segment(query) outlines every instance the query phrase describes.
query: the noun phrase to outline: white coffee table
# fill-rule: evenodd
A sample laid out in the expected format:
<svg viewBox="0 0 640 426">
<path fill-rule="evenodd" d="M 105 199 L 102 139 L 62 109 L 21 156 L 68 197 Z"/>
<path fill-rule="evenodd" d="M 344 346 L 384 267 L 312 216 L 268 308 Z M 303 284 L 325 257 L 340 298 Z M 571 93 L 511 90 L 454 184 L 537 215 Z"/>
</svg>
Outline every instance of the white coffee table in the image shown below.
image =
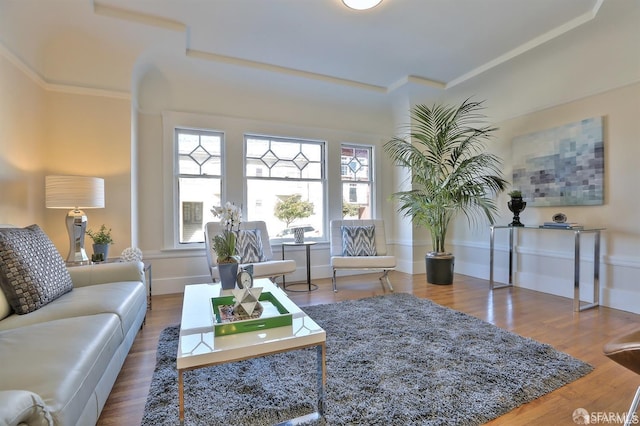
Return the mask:
<svg viewBox="0 0 640 426">
<path fill-rule="evenodd" d="M 253 358 L 310 347 L 317 347 L 317 411 L 301 418 L 293 419 L 285 424 L 311 420 L 322 416 L 324 411 L 324 397 L 326 382 L 326 332 L 292 302 L 284 292 L 267 279 L 256 279 L 254 286 L 264 288 L 263 292 L 271 292 L 278 300 L 293 316 L 293 325 L 263 330 L 216 337 L 214 335 L 214 316 L 210 298 L 221 296 L 221 284 L 203 284 L 187 285 L 185 288 L 177 360 L 180 423 L 184 423 L 184 401 L 183 372 L 209 366 Z M 230 294 L 227 290 L 222 295 Z"/>
</svg>

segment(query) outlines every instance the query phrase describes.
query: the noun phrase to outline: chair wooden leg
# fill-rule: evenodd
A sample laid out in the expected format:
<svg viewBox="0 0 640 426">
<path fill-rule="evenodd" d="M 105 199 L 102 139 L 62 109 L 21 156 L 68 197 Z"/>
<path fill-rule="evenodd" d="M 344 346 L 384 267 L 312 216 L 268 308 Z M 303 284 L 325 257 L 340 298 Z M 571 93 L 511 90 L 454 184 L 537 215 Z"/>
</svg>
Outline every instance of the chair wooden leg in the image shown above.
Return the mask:
<svg viewBox="0 0 640 426">
<path fill-rule="evenodd" d="M 333 276 L 332 281 L 333 289 L 334 293 L 337 292 L 336 274 L 336 270 L 334 268 L 333 272 Z"/>
<path fill-rule="evenodd" d="M 393 287 L 389 279 L 388 274 L 389 271 L 388 270 L 384 270 L 382 275 L 379 278 L 383 287 L 383 291 L 384 289 L 384 282 L 386 281 L 387 286 L 391 292 L 395 292 L 394 291 Z"/>
</svg>

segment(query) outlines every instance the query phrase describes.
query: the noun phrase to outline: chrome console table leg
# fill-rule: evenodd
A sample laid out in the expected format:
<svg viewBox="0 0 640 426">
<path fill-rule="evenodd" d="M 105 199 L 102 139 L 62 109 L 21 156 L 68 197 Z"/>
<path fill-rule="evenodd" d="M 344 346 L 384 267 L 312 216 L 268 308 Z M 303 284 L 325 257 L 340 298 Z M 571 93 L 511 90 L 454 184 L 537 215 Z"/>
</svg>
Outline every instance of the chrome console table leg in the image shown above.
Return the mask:
<svg viewBox="0 0 640 426">
<path fill-rule="evenodd" d="M 574 312 L 579 312 L 599 306 L 599 290 L 600 248 L 600 231 L 598 230 L 593 231 L 594 235 L 593 284 L 593 299 L 592 303 L 582 304 L 580 300 L 580 238 L 582 233 L 581 230 L 576 230 L 575 235 L 574 273 Z"/>
<path fill-rule="evenodd" d="M 490 290 L 491 290 L 509 287 L 513 287 L 513 255 L 514 241 L 513 228 L 510 229 L 509 242 L 509 273 L 508 284 L 500 284 L 496 285 L 494 279 L 494 256 L 495 234 L 495 226 L 491 226 L 490 229 L 490 278 L 489 276 Z"/>
</svg>

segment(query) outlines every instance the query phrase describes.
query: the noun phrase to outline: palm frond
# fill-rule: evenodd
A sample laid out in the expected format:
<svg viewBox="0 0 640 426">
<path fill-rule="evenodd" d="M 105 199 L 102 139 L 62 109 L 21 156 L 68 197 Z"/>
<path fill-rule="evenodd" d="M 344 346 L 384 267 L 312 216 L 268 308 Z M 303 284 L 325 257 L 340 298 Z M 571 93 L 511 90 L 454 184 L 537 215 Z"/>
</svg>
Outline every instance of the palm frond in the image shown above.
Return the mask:
<svg viewBox="0 0 640 426">
<path fill-rule="evenodd" d="M 396 166 L 410 169 L 411 190 L 397 192 L 391 195 L 398 201 L 398 211 L 418 225 L 425 226 L 431 233 L 434 251 L 444 251 L 444 243 L 448 226 L 453 217 L 460 212 L 466 216 L 470 224 L 478 224 L 480 216 L 486 218 L 490 223 L 494 223 L 494 217 L 497 210 L 493 197 L 505 189 L 507 182 L 502 178 L 500 158 L 486 151 L 486 143 L 491 140 L 497 128 L 483 124 L 482 103 L 467 99 L 457 107 L 442 105 L 416 105 L 412 110 L 407 139 L 396 137 L 387 142 L 383 147 Z"/>
</svg>

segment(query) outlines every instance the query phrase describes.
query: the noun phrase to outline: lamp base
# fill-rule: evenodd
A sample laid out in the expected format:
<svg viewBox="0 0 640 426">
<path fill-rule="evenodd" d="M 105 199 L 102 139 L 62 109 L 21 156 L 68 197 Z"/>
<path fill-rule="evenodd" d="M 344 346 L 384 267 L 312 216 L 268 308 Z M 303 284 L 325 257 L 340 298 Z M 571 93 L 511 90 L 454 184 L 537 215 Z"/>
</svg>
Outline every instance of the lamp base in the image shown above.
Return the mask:
<svg viewBox="0 0 640 426">
<path fill-rule="evenodd" d="M 74 209 L 69 211 L 66 217 L 66 224 L 68 232 L 70 244 L 69 253 L 67 257 L 67 263 L 75 264 L 90 263 L 84 247 L 84 243 L 87 221 L 87 216 L 81 209 Z"/>
</svg>

